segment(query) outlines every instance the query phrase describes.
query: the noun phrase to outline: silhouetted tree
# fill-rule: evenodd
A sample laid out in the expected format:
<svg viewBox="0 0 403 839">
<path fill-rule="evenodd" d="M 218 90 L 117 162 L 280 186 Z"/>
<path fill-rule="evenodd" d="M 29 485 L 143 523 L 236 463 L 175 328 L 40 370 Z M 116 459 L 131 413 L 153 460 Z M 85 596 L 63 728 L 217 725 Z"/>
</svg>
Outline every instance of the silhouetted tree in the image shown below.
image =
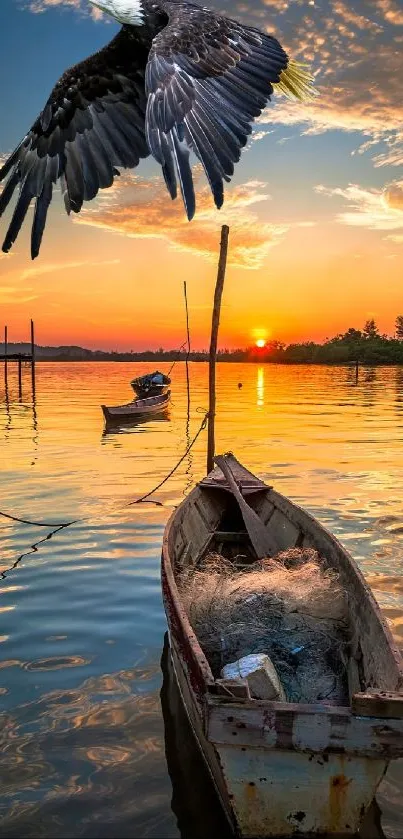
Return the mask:
<svg viewBox="0 0 403 839">
<path fill-rule="evenodd" d="M 354 341 L 352 342 L 360 341 L 362 338 L 362 333 L 361 331 L 354 328 L 349 328 L 345 334 L 344 333 L 343 338 L 344 340 L 349 342 Z"/>
<path fill-rule="evenodd" d="M 374 319 L 367 320 L 364 326 L 363 333 L 364 337 L 368 339 L 372 339 L 378 337 L 379 337 L 379 331 Z"/>
<path fill-rule="evenodd" d="M 396 338 L 399 340 L 403 340 L 403 315 L 398 315 L 396 318 L 395 324 L 395 328 Z"/>
</svg>

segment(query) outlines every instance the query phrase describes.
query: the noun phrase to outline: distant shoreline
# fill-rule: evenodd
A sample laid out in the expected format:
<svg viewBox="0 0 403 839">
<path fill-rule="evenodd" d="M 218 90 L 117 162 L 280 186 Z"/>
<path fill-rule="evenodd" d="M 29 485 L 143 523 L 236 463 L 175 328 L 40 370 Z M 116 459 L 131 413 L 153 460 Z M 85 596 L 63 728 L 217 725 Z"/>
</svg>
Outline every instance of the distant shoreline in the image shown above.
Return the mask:
<svg viewBox="0 0 403 839">
<path fill-rule="evenodd" d="M 171 364 L 175 362 L 176 364 L 185 363 L 185 356 L 181 354 L 180 358 L 153 355 L 149 357 L 140 356 L 103 358 L 97 357 L 72 357 L 60 355 L 54 356 L 42 356 L 38 351 L 36 358 L 36 363 L 72 363 L 76 364 L 91 363 L 120 363 L 125 364 L 147 363 L 154 369 L 159 363 Z M 254 364 L 261 365 L 265 364 L 287 366 L 311 366 L 342 367 L 354 370 L 356 366 L 356 361 L 344 361 L 336 360 L 332 361 L 316 360 L 293 360 L 273 358 L 230 358 L 217 354 L 217 363 L 232 364 Z M 359 367 L 403 367 L 403 361 L 390 360 L 372 361 L 359 361 Z M 207 352 L 203 357 L 189 358 L 189 362 L 198 363 L 208 363 L 209 359 Z"/>
<path fill-rule="evenodd" d="M 299 365 L 353 366 L 357 364 L 364 366 L 403 366 L 403 316 L 396 317 L 396 331 L 393 337 L 380 333 L 374 319 L 367 321 L 362 331 L 351 327 L 346 332 L 327 339 L 321 344 L 313 341 L 285 344 L 278 340 L 268 340 L 262 348 L 255 345 L 230 350 L 225 348 L 217 352 L 217 363 L 245 363 Z M 179 349 L 165 350 L 162 346 L 156 350 L 147 349 L 135 352 L 124 352 L 87 349 L 77 345 L 47 346 L 36 345 L 35 349 L 36 361 L 63 362 L 107 362 L 136 363 L 143 362 L 153 366 L 162 363 L 184 362 L 187 356 L 183 346 Z M 8 353 L 31 354 L 31 345 L 27 343 L 8 343 Z M 206 349 L 198 351 L 190 351 L 189 362 L 207 362 L 210 357 Z M 0 353 L 4 353 L 4 344 L 0 344 Z"/>
</svg>

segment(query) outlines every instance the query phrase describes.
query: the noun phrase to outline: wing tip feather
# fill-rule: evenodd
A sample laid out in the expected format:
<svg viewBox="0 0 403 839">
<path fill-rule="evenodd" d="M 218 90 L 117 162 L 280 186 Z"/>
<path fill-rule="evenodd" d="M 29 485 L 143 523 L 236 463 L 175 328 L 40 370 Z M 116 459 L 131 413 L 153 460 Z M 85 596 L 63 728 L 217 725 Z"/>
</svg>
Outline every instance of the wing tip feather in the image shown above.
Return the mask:
<svg viewBox="0 0 403 839">
<path fill-rule="evenodd" d="M 273 87 L 281 92 L 289 99 L 296 99 L 300 101 L 313 101 L 319 94 L 318 90 L 314 87 L 314 77 L 309 71 L 306 65 L 291 59 L 290 59 L 285 69 L 281 71 L 279 82 L 273 82 Z"/>
</svg>

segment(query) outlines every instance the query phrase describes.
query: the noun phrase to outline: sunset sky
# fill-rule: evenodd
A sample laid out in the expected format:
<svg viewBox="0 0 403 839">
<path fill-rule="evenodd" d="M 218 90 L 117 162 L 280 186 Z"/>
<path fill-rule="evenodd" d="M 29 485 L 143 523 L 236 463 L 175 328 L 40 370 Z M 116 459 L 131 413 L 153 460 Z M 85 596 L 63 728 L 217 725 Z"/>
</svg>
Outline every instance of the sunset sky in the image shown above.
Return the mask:
<svg viewBox="0 0 403 839">
<path fill-rule="evenodd" d="M 187 280 L 193 347 L 207 347 L 221 223 L 230 224 L 230 251 L 223 305 L 219 346 L 244 346 L 261 337 L 289 341 L 325 338 L 374 316 L 381 330 L 392 334 L 395 316 L 403 312 L 403 103 L 401 88 L 403 64 L 403 10 L 397 0 L 258 0 L 233 3 L 218 0 L 210 6 L 276 35 L 290 55 L 312 65 L 320 95 L 313 104 L 290 103 L 277 93 L 261 117 L 227 188 L 224 208 L 216 211 L 203 174 L 197 175 L 197 214 L 189 224 L 180 199 L 171 202 L 156 162 L 149 158 L 86 206 L 79 216 L 66 217 L 60 193 L 56 191 L 39 258 L 31 263 L 29 249 L 30 229 L 29 218 L 10 255 L 0 254 L 0 325 L 8 323 L 10 340 L 28 339 L 30 317 L 35 319 L 38 344 L 78 344 L 92 348 L 133 349 L 180 346 L 185 337 L 183 280 Z M 64 70 L 109 42 L 119 26 L 92 13 L 87 0 L 0 0 L 0 103 L 0 154 L 3 159 L 18 144 L 42 108 L 54 84 Z M 0 224 L 2 241 L 10 210 Z"/>
</svg>

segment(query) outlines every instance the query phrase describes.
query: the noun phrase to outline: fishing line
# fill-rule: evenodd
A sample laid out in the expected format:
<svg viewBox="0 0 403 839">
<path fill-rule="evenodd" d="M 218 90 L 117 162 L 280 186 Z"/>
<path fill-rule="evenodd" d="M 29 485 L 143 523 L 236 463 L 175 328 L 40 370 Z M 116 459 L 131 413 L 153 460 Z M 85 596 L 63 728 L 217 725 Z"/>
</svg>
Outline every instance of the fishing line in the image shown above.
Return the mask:
<svg viewBox="0 0 403 839">
<path fill-rule="evenodd" d="M 169 376 L 173 368 L 179 359 L 180 358 L 178 358 L 174 360 L 171 366 L 168 371 L 167 375 Z M 177 354 L 181 353 L 182 349 L 187 345 L 187 340 L 185 340 L 178 349 L 177 352 Z"/>
<path fill-rule="evenodd" d="M 0 572 L 0 579 L 6 579 L 7 575 L 18 566 L 22 559 L 34 553 L 38 552 L 38 546 L 43 543 L 50 540 L 57 532 L 61 530 L 68 525 L 62 525 L 55 528 L 48 534 L 43 538 L 32 544 L 30 550 L 25 552 L 18 557 L 15 561 L 12 566 Z"/>
<path fill-rule="evenodd" d="M 130 506 L 134 504 L 139 503 L 143 501 L 156 491 L 171 477 L 179 466 L 183 461 L 195 443 L 200 434 L 205 428 L 207 424 L 208 416 L 208 412 L 206 412 L 201 424 L 196 434 L 191 442 L 180 459 L 174 467 L 162 481 L 152 490 L 148 493 L 139 498 L 134 501 L 130 502 L 125 506 Z"/>
<path fill-rule="evenodd" d="M 0 578 L 5 579 L 6 575 L 18 565 L 22 558 L 38 551 L 37 545 L 49 540 L 56 533 L 72 525 L 88 521 L 96 521 L 105 517 L 105 513 L 101 515 L 83 517 L 65 522 L 54 523 L 54 522 L 35 521 L 30 519 L 16 516 L 0 510 L 0 516 L 12 521 L 32 526 L 50 528 L 51 532 L 45 537 L 32 545 L 31 550 L 19 556 L 14 564 L 0 573 Z M 209 415 L 206 411 L 199 428 L 184 453 L 175 465 L 165 477 L 151 490 L 139 498 L 117 507 L 110 510 L 109 514 L 125 509 L 135 504 L 145 502 L 153 494 L 164 485 L 177 470 L 196 442 L 200 434 L 206 427 Z M 162 503 L 158 501 L 152 501 L 147 503 L 153 503 L 162 506 Z M 197 409 L 199 412 L 205 409 Z"/>
</svg>

